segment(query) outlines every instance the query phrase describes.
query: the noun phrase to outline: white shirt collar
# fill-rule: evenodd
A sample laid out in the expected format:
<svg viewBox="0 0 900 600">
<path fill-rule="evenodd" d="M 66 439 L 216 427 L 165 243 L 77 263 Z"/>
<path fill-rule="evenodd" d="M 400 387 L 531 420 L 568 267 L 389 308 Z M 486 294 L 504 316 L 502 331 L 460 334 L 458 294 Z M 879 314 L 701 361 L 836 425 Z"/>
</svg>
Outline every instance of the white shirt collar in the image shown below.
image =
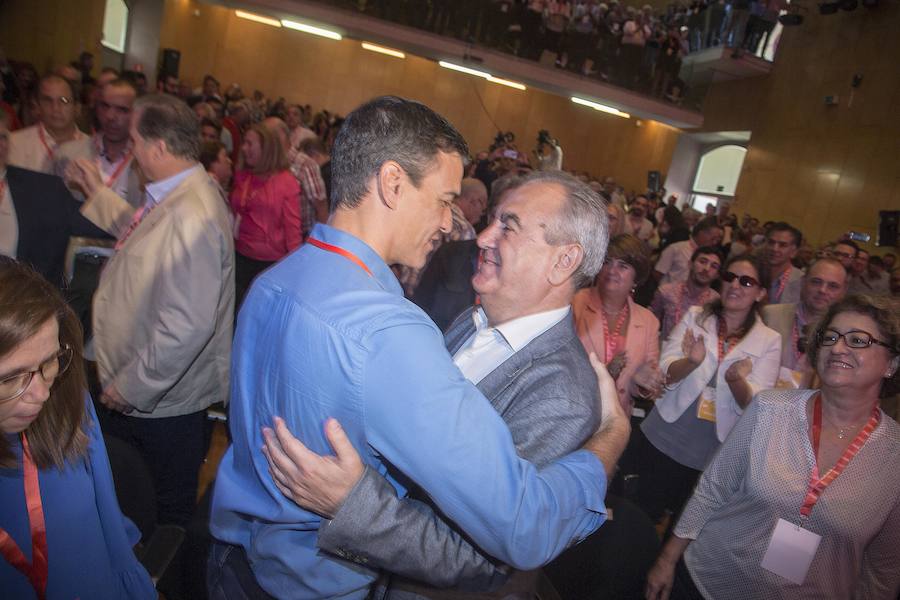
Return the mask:
<svg viewBox="0 0 900 600">
<path fill-rule="evenodd" d="M 518 352 L 533 340 L 563 319 L 570 312 L 570 305 L 563 307 L 529 315 L 510 320 L 498 325 L 493 328 L 499 333 L 514 352 Z M 483 308 L 479 306 L 473 313 L 473 319 L 478 333 L 488 327 L 488 320 Z"/>
<path fill-rule="evenodd" d="M 168 178 L 150 183 L 146 185 L 147 202 L 156 205 L 160 204 L 165 198 L 195 170 L 201 168 L 199 163 Z"/>
</svg>

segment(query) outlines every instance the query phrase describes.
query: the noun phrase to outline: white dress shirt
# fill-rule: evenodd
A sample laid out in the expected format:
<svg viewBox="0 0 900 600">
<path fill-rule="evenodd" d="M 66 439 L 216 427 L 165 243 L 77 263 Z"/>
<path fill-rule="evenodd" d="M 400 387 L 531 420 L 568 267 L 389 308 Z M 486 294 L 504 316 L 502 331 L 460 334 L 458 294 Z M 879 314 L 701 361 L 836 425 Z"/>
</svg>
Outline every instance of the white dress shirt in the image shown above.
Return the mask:
<svg viewBox="0 0 900 600">
<path fill-rule="evenodd" d="M 454 362 L 466 378 L 471 382 L 476 384 L 533 340 L 563 319 L 570 312 L 570 306 L 567 306 L 514 319 L 491 328 L 483 309 L 480 305 L 473 313 L 473 319 L 477 330 L 460 348 L 454 356 Z"/>
</svg>

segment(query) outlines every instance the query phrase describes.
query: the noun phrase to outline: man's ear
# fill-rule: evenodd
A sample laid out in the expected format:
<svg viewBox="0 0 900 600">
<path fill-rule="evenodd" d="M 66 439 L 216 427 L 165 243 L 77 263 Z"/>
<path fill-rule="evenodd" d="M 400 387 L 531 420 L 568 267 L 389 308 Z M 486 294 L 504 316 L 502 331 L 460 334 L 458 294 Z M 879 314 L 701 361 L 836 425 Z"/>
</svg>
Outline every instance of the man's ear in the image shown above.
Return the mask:
<svg viewBox="0 0 900 600">
<path fill-rule="evenodd" d="M 376 176 L 376 180 L 377 190 L 382 203 L 391 210 L 396 210 L 399 205 L 403 180 L 406 176 L 405 172 L 397 162 L 393 161 L 387 161 L 381 165 Z"/>
<path fill-rule="evenodd" d="M 580 266 L 584 258 L 584 252 L 582 247 L 578 244 L 566 244 L 559 247 L 556 257 L 556 261 L 549 275 L 549 279 L 550 283 L 557 286 L 561 285 L 571 278 Z"/>
</svg>

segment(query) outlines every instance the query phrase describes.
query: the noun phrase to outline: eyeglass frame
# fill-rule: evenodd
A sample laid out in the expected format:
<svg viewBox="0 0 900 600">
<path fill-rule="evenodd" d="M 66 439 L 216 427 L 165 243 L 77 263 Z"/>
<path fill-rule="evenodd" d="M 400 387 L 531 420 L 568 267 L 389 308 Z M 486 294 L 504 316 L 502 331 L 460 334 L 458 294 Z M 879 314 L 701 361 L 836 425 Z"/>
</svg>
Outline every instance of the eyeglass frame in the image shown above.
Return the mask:
<svg viewBox="0 0 900 600">
<path fill-rule="evenodd" d="M 64 344 L 57 353 L 39 365 L 37 369 L 16 373 L 4 378 L 0 382 L 0 387 L 4 383 L 17 377 L 27 375 L 25 382 L 21 389 L 11 396 L 4 398 L 0 398 L 0 403 L 14 400 L 24 394 L 30 386 L 36 373 L 40 373 L 45 382 L 48 382 L 48 378 L 44 375 L 44 371 L 47 365 L 52 364 L 53 359 L 57 361 L 57 372 L 52 379 L 55 380 L 67 371 L 71 365 L 73 360 L 74 354 L 73 348 L 68 344 Z M 66 356 L 65 363 L 61 360 Z"/>
<path fill-rule="evenodd" d="M 724 283 L 730 283 L 737 279 L 740 285 L 745 288 L 756 287 L 762 287 L 761 282 L 751 276 L 745 275 L 738 275 L 730 271 L 726 271 L 720 274 L 720 277 Z M 746 280 L 749 284 L 745 283 Z"/>
<path fill-rule="evenodd" d="M 897 350 L 887 343 L 878 339 L 867 331 L 855 329 L 842 333 L 830 327 L 818 332 L 816 341 L 819 347 L 831 347 L 836 345 L 839 340 L 844 339 L 844 343 L 848 348 L 859 349 L 868 348 L 875 344 L 881 345 L 892 352 L 897 352 Z M 855 346 L 850 344 L 846 336 L 854 333 L 859 334 L 865 334 L 870 339 L 867 344 L 860 346 Z M 824 343 L 824 337 L 826 332 L 832 332 L 838 336 L 833 343 L 827 344 Z"/>
</svg>

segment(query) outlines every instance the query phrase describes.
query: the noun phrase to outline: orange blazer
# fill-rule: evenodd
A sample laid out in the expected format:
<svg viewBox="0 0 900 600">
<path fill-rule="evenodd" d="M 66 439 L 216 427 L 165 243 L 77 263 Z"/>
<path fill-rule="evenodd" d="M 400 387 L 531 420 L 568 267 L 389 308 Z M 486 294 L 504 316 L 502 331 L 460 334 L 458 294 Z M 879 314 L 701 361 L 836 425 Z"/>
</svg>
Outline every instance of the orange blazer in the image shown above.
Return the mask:
<svg viewBox="0 0 900 600">
<path fill-rule="evenodd" d="M 660 323 L 651 311 L 635 303 L 629 297 L 628 304 L 630 312 L 626 335 L 625 349 L 628 361 L 616 381 L 620 402 L 626 414 L 630 416 L 634 403 L 631 395 L 636 392 L 632 379 L 637 369 L 648 360 L 658 364 L 660 355 L 659 344 Z M 576 331 L 587 352 L 594 352 L 603 361 L 605 350 L 605 341 L 601 315 L 602 303 L 596 288 L 592 287 L 578 292 L 573 300 L 573 309 Z"/>
</svg>

